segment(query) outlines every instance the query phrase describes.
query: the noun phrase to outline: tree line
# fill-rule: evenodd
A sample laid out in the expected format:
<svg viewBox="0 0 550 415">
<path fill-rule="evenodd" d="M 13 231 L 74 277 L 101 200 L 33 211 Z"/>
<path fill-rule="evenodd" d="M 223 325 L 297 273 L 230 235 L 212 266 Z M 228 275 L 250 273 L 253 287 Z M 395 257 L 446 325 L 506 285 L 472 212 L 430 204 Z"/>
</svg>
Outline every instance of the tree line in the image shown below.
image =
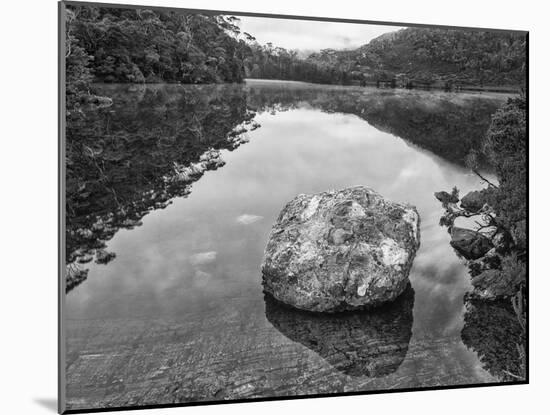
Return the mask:
<svg viewBox="0 0 550 415">
<path fill-rule="evenodd" d="M 348 72 L 340 67 L 328 65 L 323 65 L 310 59 L 304 59 L 299 56 L 297 51 L 274 46 L 271 42 L 261 46 L 258 42 L 254 42 L 249 45 L 248 55 L 245 60 L 245 73 L 246 77 L 259 79 L 272 79 L 302 81 L 315 83 L 328 84 L 348 84 L 351 79 Z"/>
<path fill-rule="evenodd" d="M 241 31 L 238 18 L 224 15 L 214 15 L 142 9 L 109 8 L 89 6 L 68 6 L 66 23 L 66 71 L 68 104 L 74 103 L 90 92 L 90 82 L 149 83 L 160 82 L 201 83 L 240 83 L 247 77 L 254 78 L 292 80 L 330 84 L 364 84 L 369 81 L 411 79 L 429 84 L 440 82 L 480 85 L 521 85 L 525 82 L 526 38 L 523 34 L 443 29 L 409 28 L 385 34 L 354 50 L 339 51 L 327 48 L 303 58 L 296 51 L 274 46 L 271 42 L 261 46 L 251 34 Z"/>
<path fill-rule="evenodd" d="M 167 11 L 79 6 L 67 6 L 66 25 L 66 63 L 67 105 L 69 109 L 90 94 L 90 82 L 116 83 L 135 83 L 176 82 L 196 84 L 242 82 L 245 76 L 244 61 L 249 49 L 245 40 L 239 37 L 240 31 L 233 16 L 195 14 Z"/>
<path fill-rule="evenodd" d="M 297 52 L 274 46 L 270 43 L 261 46 L 253 36 L 240 30 L 237 18 L 233 16 L 194 14 L 171 11 L 93 7 L 86 6 L 67 6 L 66 45 L 66 69 L 68 98 L 78 98 L 78 93 L 88 91 L 90 82 L 119 83 L 153 83 L 157 82 L 206 83 L 240 83 L 245 77 L 307 81 L 321 83 L 345 83 L 348 75 L 340 69 L 321 65 L 313 61 L 298 57 Z"/>
<path fill-rule="evenodd" d="M 243 62 L 246 46 L 244 41 L 230 35 L 239 30 L 234 23 L 236 18 L 229 16 L 180 13 L 172 11 L 156 11 L 137 9 L 107 8 L 78 6 L 69 8 L 67 13 L 68 53 L 70 58 L 73 46 L 83 48 L 88 60 L 81 62 L 87 66 L 98 82 L 148 82 L 179 81 L 185 83 L 205 83 L 242 82 L 244 73 Z"/>
<path fill-rule="evenodd" d="M 405 78 L 427 84 L 451 82 L 467 85 L 493 85 L 524 86 L 526 75 L 526 59 L 527 39 L 525 34 L 510 32 L 497 32 L 435 28 L 408 28 L 384 34 L 353 51 L 338 51 L 327 49 L 312 55 L 308 59 L 326 65 L 346 70 L 352 79 L 382 80 L 386 79 Z"/>
</svg>

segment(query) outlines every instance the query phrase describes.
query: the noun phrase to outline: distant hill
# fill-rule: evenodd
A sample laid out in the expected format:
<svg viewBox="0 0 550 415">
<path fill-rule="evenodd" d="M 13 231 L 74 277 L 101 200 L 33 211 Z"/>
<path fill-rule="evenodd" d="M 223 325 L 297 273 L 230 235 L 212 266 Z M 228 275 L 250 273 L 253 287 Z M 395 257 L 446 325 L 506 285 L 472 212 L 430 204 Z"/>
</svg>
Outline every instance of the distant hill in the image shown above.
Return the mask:
<svg viewBox="0 0 550 415">
<path fill-rule="evenodd" d="M 338 51 L 327 49 L 309 56 L 308 60 L 321 66 L 325 65 L 336 66 L 341 70 L 349 72 L 352 79 L 383 80 L 398 77 L 403 79 L 429 83 L 443 83 L 448 82 L 456 85 L 521 86 L 525 83 L 526 69 L 526 36 L 520 33 L 456 30 L 451 29 L 407 28 L 397 31 L 384 34 L 353 51 Z"/>
<path fill-rule="evenodd" d="M 66 62 L 67 102 L 70 107 L 90 92 L 89 82 L 110 82 L 153 83 L 161 82 L 200 83 L 240 83 L 246 77 L 291 80 L 328 84 L 362 84 L 379 81 L 389 81 L 391 86 L 419 86 L 428 85 L 437 87 L 472 86 L 520 87 L 525 85 L 526 71 L 526 36 L 520 33 L 420 28 L 409 28 L 384 34 L 358 48 L 345 50 L 325 49 L 315 53 L 285 49 L 269 43 L 261 46 L 251 34 L 241 33 L 235 16 L 180 13 L 142 9 L 107 8 L 94 6 L 67 6 L 66 44 L 68 52 Z"/>
</svg>

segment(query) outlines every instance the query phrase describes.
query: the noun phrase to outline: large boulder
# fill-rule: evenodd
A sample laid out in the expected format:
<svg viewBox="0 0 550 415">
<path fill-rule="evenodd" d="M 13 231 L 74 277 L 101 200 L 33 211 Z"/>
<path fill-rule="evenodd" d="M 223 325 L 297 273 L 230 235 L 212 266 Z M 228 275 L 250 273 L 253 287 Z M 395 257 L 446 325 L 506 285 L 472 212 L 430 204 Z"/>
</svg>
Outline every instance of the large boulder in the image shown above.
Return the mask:
<svg viewBox="0 0 550 415">
<path fill-rule="evenodd" d="M 469 229 L 457 227 L 451 227 L 451 246 L 461 255 L 466 259 L 473 260 L 480 258 L 493 248 L 493 245 L 490 239 L 478 232 Z"/>
<path fill-rule="evenodd" d="M 266 248 L 262 268 L 264 290 L 278 300 L 299 309 L 318 312 L 333 312 L 374 307 L 395 299 L 403 292 L 408 283 L 408 275 L 420 242 L 419 215 L 413 206 L 388 201 L 375 191 L 363 186 L 357 186 L 336 191 L 328 191 L 313 195 L 302 194 L 293 199 L 284 207 L 272 229 Z"/>
</svg>

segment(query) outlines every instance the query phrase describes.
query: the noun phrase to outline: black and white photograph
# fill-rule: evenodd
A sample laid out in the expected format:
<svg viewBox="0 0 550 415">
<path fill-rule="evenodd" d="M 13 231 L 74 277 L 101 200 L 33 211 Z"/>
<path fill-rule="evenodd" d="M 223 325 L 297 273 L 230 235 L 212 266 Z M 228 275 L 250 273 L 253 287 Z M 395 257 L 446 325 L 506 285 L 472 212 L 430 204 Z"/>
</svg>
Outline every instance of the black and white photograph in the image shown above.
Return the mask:
<svg viewBox="0 0 550 415">
<path fill-rule="evenodd" d="M 529 380 L 528 188 L 529 32 L 502 28 L 458 27 L 324 18 L 306 17 L 67 1 L 59 3 L 60 75 L 60 199 L 60 412 L 79 412 L 453 388 L 527 384 Z"/>
</svg>

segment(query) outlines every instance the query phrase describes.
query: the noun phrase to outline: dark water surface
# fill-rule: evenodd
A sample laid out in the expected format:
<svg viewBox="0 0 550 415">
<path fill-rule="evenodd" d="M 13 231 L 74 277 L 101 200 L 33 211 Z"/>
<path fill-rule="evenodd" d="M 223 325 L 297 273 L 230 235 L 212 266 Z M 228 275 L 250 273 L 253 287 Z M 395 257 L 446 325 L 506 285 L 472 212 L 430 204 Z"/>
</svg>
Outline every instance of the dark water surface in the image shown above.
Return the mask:
<svg viewBox="0 0 550 415">
<path fill-rule="evenodd" d="M 87 183 L 68 190 L 74 214 L 68 219 L 68 229 L 83 229 L 68 236 L 68 255 L 74 261 L 104 244 L 117 258 L 103 265 L 83 259 L 78 266 L 89 270 L 86 279 L 66 295 L 67 358 L 67 397 L 71 409 L 356 391 L 481 383 L 501 380 L 480 351 L 462 341 L 465 317 L 464 294 L 470 287 L 468 271 L 449 245 L 449 234 L 437 224 L 443 209 L 432 193 L 457 186 L 463 193 L 483 186 L 464 166 L 463 157 L 483 136 L 493 111 L 507 99 L 500 95 L 448 94 L 441 92 L 396 91 L 257 81 L 241 86 L 102 86 L 103 93 L 114 98 L 114 106 L 89 112 L 86 119 L 69 128 L 69 146 L 73 137 L 102 144 L 93 160 L 103 173 L 89 173 L 92 167 L 74 168 L 73 174 L 86 175 Z M 397 302 L 372 312 L 325 316 L 296 312 L 280 305 L 262 294 L 260 266 L 270 228 L 285 203 L 300 193 L 309 193 L 361 184 L 371 187 L 390 199 L 415 205 L 421 215 L 421 244 L 410 275 L 411 287 Z M 173 187 L 167 179 L 175 165 L 190 165 L 210 148 L 219 149 L 226 164 L 185 185 Z M 93 219 L 113 217 L 117 217 L 108 231 L 92 224 Z M 238 146 L 227 143 L 244 138 L 250 139 Z"/>
</svg>

